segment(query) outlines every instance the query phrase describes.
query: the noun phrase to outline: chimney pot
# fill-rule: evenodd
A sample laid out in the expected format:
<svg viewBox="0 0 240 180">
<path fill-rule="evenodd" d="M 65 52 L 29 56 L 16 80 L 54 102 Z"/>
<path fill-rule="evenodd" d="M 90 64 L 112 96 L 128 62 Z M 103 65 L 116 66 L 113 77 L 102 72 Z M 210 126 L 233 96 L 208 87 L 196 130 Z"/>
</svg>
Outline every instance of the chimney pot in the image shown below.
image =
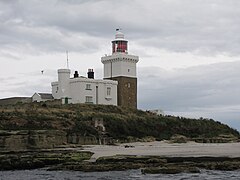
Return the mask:
<svg viewBox="0 0 240 180">
<path fill-rule="evenodd" d="M 88 78 L 93 79 L 94 79 L 94 73 L 93 69 L 88 69 L 88 73 L 86 74 L 88 74 Z"/>
<path fill-rule="evenodd" d="M 74 76 L 74 78 L 78 78 L 79 76 L 78 71 L 75 71 Z"/>
</svg>

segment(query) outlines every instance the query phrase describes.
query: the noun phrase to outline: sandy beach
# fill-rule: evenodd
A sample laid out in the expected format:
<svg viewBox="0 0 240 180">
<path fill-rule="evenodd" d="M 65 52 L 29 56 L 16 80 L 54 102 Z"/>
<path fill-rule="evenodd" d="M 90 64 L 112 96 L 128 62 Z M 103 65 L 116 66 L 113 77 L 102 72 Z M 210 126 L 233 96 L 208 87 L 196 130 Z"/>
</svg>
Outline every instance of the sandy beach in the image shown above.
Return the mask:
<svg viewBox="0 0 240 180">
<path fill-rule="evenodd" d="M 208 156 L 218 157 L 222 156 L 235 157 L 240 157 L 240 143 L 202 143 L 189 142 L 180 144 L 176 143 L 169 143 L 161 141 L 155 141 L 153 142 L 140 142 L 121 144 L 117 146 L 101 145 L 93 145 L 83 146 L 84 150 L 93 152 L 94 154 L 90 160 L 90 161 L 94 161 L 100 157 L 118 155 L 143 155 L 164 156 L 175 156 L 182 157 L 193 156 L 191 157 Z"/>
</svg>

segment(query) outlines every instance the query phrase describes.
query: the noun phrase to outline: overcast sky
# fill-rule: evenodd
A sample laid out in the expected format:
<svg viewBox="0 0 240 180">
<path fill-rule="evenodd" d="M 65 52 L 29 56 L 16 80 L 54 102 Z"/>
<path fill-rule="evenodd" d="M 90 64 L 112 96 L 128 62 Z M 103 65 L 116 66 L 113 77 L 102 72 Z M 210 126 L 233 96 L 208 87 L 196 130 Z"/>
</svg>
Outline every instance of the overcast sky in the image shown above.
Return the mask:
<svg viewBox="0 0 240 180">
<path fill-rule="evenodd" d="M 0 0 L 0 98 L 16 96 L 32 96 L 34 92 L 51 92 L 51 82 L 57 80 L 57 68 L 66 68 L 66 50 L 69 51 L 70 70 L 79 70 L 81 75 L 85 75 L 88 68 L 94 68 L 97 78 L 102 78 L 103 68 L 100 59 L 102 55 L 111 53 L 111 41 L 114 37 L 116 28 L 121 28 L 129 42 L 129 53 L 140 56 L 138 67 L 138 108 L 143 109 L 163 109 L 166 113 L 190 117 L 202 117 L 211 118 L 228 124 L 234 128 L 240 130 L 240 15 L 240 0 L 120 0 L 17 0 Z M 45 74 L 40 74 L 43 69 Z"/>
</svg>

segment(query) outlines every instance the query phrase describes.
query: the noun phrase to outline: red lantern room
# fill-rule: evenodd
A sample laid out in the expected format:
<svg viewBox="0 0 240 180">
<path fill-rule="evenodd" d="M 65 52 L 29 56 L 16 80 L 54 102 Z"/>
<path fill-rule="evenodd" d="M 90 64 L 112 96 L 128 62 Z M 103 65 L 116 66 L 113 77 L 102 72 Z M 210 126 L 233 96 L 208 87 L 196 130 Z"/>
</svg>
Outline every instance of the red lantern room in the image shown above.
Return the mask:
<svg viewBox="0 0 240 180">
<path fill-rule="evenodd" d="M 128 41 L 124 39 L 124 35 L 121 31 L 120 33 L 120 29 L 116 29 L 115 41 L 114 39 L 112 42 L 112 53 L 116 53 L 120 52 L 121 53 L 125 53 L 127 54 L 128 49 L 127 45 Z"/>
</svg>

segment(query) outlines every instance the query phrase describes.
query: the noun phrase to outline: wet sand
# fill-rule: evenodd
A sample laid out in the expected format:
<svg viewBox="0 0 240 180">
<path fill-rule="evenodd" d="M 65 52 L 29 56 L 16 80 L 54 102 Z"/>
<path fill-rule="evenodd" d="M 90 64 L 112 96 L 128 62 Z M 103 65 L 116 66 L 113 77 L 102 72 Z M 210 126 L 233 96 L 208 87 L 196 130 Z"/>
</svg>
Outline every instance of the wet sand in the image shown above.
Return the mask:
<svg viewBox="0 0 240 180">
<path fill-rule="evenodd" d="M 218 157 L 222 156 L 233 157 L 240 157 L 240 143 L 199 143 L 191 142 L 179 144 L 177 143 L 172 143 L 153 141 L 155 142 L 137 142 L 133 143 L 121 144 L 117 146 L 101 145 L 93 145 L 83 146 L 84 150 L 93 152 L 94 154 L 90 160 L 90 161 L 94 161 L 100 157 L 118 155 L 150 155 L 154 156 L 183 157 L 192 157 L 207 156 Z"/>
</svg>

